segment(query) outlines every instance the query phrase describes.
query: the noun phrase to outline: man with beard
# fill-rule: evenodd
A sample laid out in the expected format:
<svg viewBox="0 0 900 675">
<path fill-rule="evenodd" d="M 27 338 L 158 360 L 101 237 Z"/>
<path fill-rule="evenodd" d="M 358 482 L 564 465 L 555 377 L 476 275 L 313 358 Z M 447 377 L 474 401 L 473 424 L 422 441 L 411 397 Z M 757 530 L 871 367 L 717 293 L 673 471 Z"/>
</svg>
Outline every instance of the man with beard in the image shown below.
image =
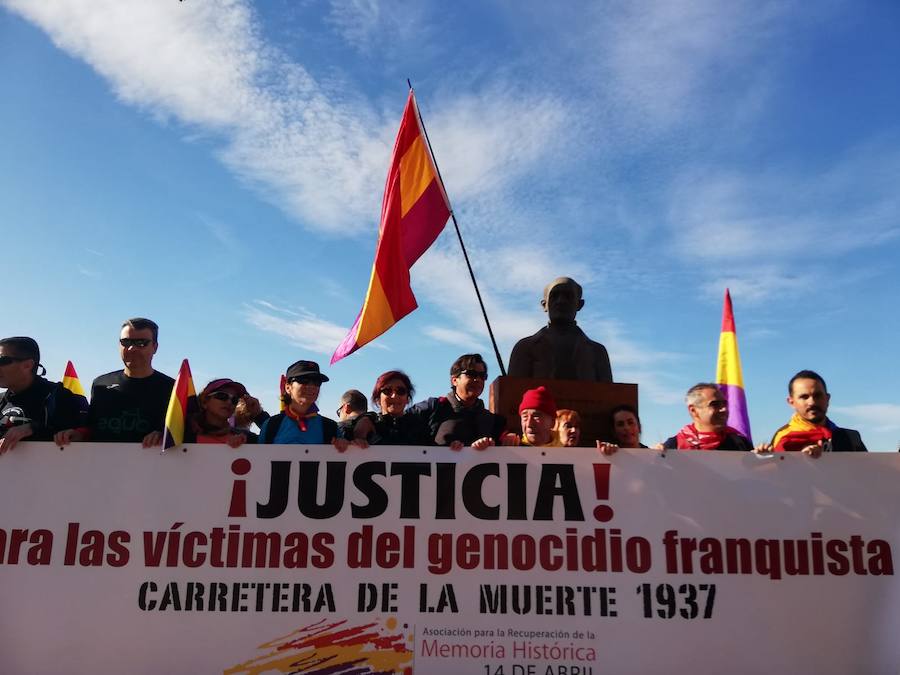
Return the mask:
<svg viewBox="0 0 900 675">
<path fill-rule="evenodd" d="M 748 451 L 753 449 L 750 441 L 736 430 L 727 426 L 728 412 L 726 400 L 718 386 L 712 383 L 698 383 L 688 390 L 685 399 L 692 422 L 684 427 L 675 435 L 656 447 L 658 449 L 704 450 L 723 450 Z"/>
<path fill-rule="evenodd" d="M 449 446 L 456 451 L 467 445 L 480 450 L 500 443 L 505 429 L 505 418 L 488 411 L 479 397 L 483 392 L 487 375 L 487 365 L 480 354 L 464 354 L 451 365 L 450 374 L 451 390 L 446 396 L 428 399 L 413 406 L 409 411 L 423 418 L 435 445 Z"/>
<path fill-rule="evenodd" d="M 839 427 L 827 417 L 830 398 L 825 381 L 819 374 L 810 370 L 802 370 L 789 380 L 787 402 L 795 411 L 788 423 L 776 431 L 770 445 L 761 447 L 760 451 L 799 451 L 812 457 L 819 457 L 823 451 L 844 452 L 866 452 L 867 450 L 858 431 Z"/>
</svg>

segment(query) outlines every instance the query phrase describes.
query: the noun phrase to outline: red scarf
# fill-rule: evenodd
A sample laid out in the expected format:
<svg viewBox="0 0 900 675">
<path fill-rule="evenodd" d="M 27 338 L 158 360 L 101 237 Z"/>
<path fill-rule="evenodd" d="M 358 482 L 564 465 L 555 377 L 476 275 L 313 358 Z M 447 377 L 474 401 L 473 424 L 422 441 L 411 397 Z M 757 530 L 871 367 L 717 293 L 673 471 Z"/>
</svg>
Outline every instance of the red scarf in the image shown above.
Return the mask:
<svg viewBox="0 0 900 675">
<path fill-rule="evenodd" d="M 287 405 L 284 410 L 285 415 L 289 418 L 295 421 L 300 431 L 305 432 L 307 431 L 307 424 L 306 420 L 318 415 L 318 407 L 313 403 L 303 415 L 299 415 L 293 411 L 289 404 Z"/>
<path fill-rule="evenodd" d="M 718 449 L 728 436 L 740 432 L 730 427 L 726 427 L 720 431 L 701 432 L 697 430 L 693 423 L 683 427 L 676 436 L 677 444 L 677 449 L 690 450 L 713 450 Z"/>
</svg>

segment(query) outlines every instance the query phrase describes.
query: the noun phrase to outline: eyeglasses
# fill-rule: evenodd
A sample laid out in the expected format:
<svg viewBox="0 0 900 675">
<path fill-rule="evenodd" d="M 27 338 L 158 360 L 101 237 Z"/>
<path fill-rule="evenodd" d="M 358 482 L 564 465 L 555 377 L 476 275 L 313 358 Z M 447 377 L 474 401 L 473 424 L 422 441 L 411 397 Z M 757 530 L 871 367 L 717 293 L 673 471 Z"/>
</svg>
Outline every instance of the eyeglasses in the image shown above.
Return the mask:
<svg viewBox="0 0 900 675">
<path fill-rule="evenodd" d="M 707 403 L 707 407 L 714 409 L 722 409 L 727 407 L 727 401 L 723 400 L 712 400 Z"/>
<path fill-rule="evenodd" d="M 209 397 L 220 401 L 230 401 L 232 405 L 236 406 L 239 401 L 241 397 L 239 396 L 229 394 L 223 391 L 217 391 L 210 394 Z"/>
<path fill-rule="evenodd" d="M 294 377 L 289 379 L 287 383 L 297 383 L 301 385 L 309 385 L 318 387 L 321 386 L 321 382 L 318 378 L 307 376 L 301 377 Z"/>
<path fill-rule="evenodd" d="M 29 359 L 32 357 L 17 357 L 5 355 L 0 357 L 0 367 L 8 365 L 15 362 L 21 362 Z"/>
<path fill-rule="evenodd" d="M 478 379 L 485 380 L 487 376 L 487 372 L 480 370 L 465 369 L 460 372 L 460 375 L 466 375 L 470 379 Z"/>
<path fill-rule="evenodd" d="M 385 387 L 380 390 L 380 394 L 387 396 L 395 395 L 401 397 L 407 396 L 408 392 L 407 388 L 400 386 L 402 387 Z"/>
<path fill-rule="evenodd" d="M 152 343 L 152 339 L 124 338 L 120 338 L 119 342 L 121 346 L 125 348 L 132 347 L 137 347 L 141 348 L 146 347 Z"/>
</svg>

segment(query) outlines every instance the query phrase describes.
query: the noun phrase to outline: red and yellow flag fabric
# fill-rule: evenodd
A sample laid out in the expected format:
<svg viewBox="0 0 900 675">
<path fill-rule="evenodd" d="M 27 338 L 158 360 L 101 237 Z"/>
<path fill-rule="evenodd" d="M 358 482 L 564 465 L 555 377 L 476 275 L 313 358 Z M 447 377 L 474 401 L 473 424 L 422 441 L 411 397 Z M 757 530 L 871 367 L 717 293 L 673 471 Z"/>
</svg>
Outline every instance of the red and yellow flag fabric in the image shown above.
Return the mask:
<svg viewBox="0 0 900 675">
<path fill-rule="evenodd" d="M 354 324 L 331 358 L 333 364 L 379 336 L 418 306 L 410 285 L 410 268 L 431 245 L 443 229 L 451 212 L 447 196 L 440 180 L 421 125 L 414 94 L 410 91 L 393 152 L 384 192 L 378 242 L 368 289 L 362 308 Z"/>
<path fill-rule="evenodd" d="M 283 373 L 280 378 L 279 391 L 278 399 L 279 401 L 279 408 L 280 412 L 284 412 L 286 405 L 284 401 L 285 388 L 286 382 L 286 377 Z"/>
<path fill-rule="evenodd" d="M 174 385 L 166 413 L 163 440 L 163 450 L 183 444 L 186 425 L 189 411 L 193 409 L 196 399 L 196 394 L 188 361 L 184 358 Z"/>
<path fill-rule="evenodd" d="M 73 364 L 71 361 L 67 361 L 67 363 L 62 381 L 63 386 L 75 395 L 85 396 L 85 391 L 79 379 Z"/>
<path fill-rule="evenodd" d="M 748 439 L 752 439 L 736 333 L 731 297 L 727 288 L 724 301 L 722 327 L 720 335 L 716 377 L 716 382 L 726 398 L 728 409 L 728 425 L 738 431 Z"/>
</svg>

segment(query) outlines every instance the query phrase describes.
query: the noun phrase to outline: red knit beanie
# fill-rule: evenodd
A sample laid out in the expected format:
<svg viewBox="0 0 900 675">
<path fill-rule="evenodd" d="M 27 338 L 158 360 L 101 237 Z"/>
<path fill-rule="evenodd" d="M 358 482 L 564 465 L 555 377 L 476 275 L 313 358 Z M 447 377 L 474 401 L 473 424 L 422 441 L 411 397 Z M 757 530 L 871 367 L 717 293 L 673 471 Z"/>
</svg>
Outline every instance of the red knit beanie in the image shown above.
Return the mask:
<svg viewBox="0 0 900 675">
<path fill-rule="evenodd" d="M 556 402 L 548 390 L 543 385 L 536 388 L 528 390 L 524 393 L 518 410 L 520 414 L 527 409 L 536 409 L 546 413 L 551 416 L 555 417 L 557 410 Z"/>
</svg>

